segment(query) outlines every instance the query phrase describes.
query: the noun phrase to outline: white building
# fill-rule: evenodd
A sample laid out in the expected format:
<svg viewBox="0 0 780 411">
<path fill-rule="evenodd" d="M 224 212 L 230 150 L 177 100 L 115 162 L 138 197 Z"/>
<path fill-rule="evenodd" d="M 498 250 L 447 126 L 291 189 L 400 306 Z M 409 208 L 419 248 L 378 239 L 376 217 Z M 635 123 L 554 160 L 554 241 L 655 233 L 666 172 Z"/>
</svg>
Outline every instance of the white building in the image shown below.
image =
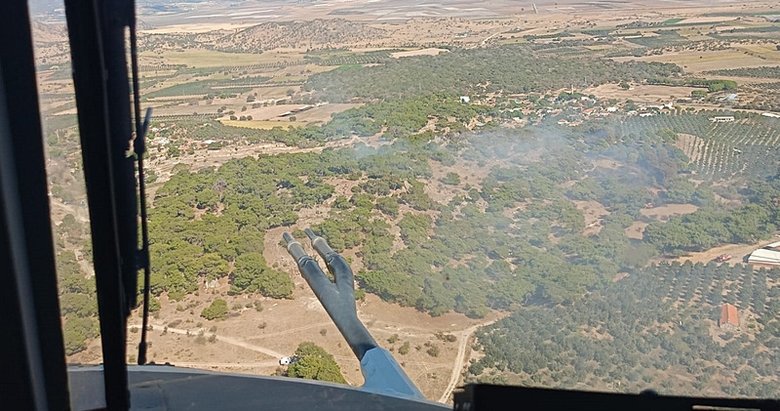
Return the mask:
<svg viewBox="0 0 780 411">
<path fill-rule="evenodd" d="M 470 97 L 468 96 L 460 96 L 460 102 L 464 104 L 466 104 L 470 103 Z"/>
<path fill-rule="evenodd" d="M 778 241 L 765 246 L 752 252 L 748 258 L 748 263 L 753 264 L 780 265 L 780 241 Z"/>
<path fill-rule="evenodd" d="M 735 120 L 734 116 L 717 116 L 709 118 L 710 121 L 714 123 L 722 123 L 731 122 L 735 121 Z"/>
</svg>

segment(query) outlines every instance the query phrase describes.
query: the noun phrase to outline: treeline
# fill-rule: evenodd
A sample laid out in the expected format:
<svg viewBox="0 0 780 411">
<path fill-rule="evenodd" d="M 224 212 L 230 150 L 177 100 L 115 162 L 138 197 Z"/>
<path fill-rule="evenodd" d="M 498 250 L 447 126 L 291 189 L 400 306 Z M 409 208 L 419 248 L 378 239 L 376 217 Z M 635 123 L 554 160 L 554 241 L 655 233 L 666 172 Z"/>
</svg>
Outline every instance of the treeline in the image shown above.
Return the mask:
<svg viewBox="0 0 780 411">
<path fill-rule="evenodd" d="M 182 116 L 155 120 L 154 125 L 156 129 L 151 135 L 151 142 L 164 138 L 169 140 L 165 153 L 171 157 L 179 157 L 183 152 L 194 153 L 195 147 L 184 148 L 184 144 L 189 140 L 199 141 L 212 140 L 219 142 L 279 142 L 290 146 L 313 147 L 328 141 L 348 138 L 352 136 L 367 137 L 382 133 L 384 138 L 391 139 L 410 136 L 420 132 L 431 120 L 435 120 L 434 127 L 426 133 L 419 134 L 415 138 L 426 140 L 443 133 L 455 134 L 467 131 L 466 125 L 474 118 L 496 114 L 495 110 L 486 106 L 461 104 L 457 96 L 431 95 L 399 101 L 390 101 L 353 108 L 333 115 L 327 123 L 287 129 L 280 126 L 269 130 L 225 126 L 212 116 Z"/>
<path fill-rule="evenodd" d="M 747 186 L 740 189 L 740 193 L 745 200 L 745 205 L 733 208 L 728 208 L 715 204 L 688 215 L 672 217 L 667 223 L 653 223 L 645 229 L 645 239 L 664 253 L 677 254 L 693 251 L 701 251 L 725 243 L 753 243 L 769 237 L 777 231 L 780 218 L 780 210 L 777 206 L 780 195 L 780 174 L 761 179 L 755 179 Z"/>
<path fill-rule="evenodd" d="M 88 342 L 99 335 L 99 326 L 97 316 L 97 303 L 94 277 L 89 278 L 83 273 L 73 250 L 78 249 L 82 256 L 90 254 L 84 225 L 78 222 L 72 214 L 66 214 L 62 221 L 54 230 L 54 237 L 57 249 L 56 264 L 58 279 L 60 310 L 63 317 L 63 333 L 66 355 L 71 355 L 86 349 Z M 85 261 L 89 266 L 92 262 Z"/>
<path fill-rule="evenodd" d="M 703 251 L 724 243 L 753 243 L 771 236 L 778 228 L 777 224 L 779 215 L 777 207 L 772 204 L 749 204 L 735 209 L 726 209 L 714 206 L 699 210 L 689 215 L 671 217 L 667 222 L 654 222 L 645 228 L 644 237 L 646 241 L 654 245 L 662 252 L 669 255 L 678 255 L 688 252 Z M 775 191 L 776 195 L 780 198 L 780 191 Z"/>
<path fill-rule="evenodd" d="M 705 72 L 705 74 L 709 74 L 725 76 L 746 77 L 769 78 L 776 78 L 780 77 L 780 67 L 774 66 L 761 66 L 761 67 L 727 69 L 716 70 Z"/>
<path fill-rule="evenodd" d="M 641 82 L 653 79 L 672 77 L 681 73 L 681 69 L 674 64 L 634 62 L 623 62 L 586 58 L 560 58 L 538 55 L 527 47 L 513 45 L 487 49 L 456 50 L 435 57 L 425 56 L 406 58 L 388 62 L 380 66 L 370 67 L 351 66 L 313 75 L 304 86 L 306 90 L 315 92 L 327 101 L 349 101 L 354 98 L 375 99 L 400 99 L 443 92 L 456 95 L 482 94 L 491 92 L 518 93 L 536 92 L 562 88 L 626 81 Z"/>
<path fill-rule="evenodd" d="M 479 115 L 485 115 L 492 111 L 489 107 L 474 105 L 466 105 L 460 103 L 458 96 L 450 96 L 443 94 L 434 94 L 398 101 L 387 101 L 358 107 L 333 115 L 331 121 L 320 127 L 308 127 L 304 129 L 294 130 L 293 133 L 308 132 L 307 139 L 312 134 L 319 136 L 319 140 L 323 140 L 347 137 L 351 135 L 366 137 L 382 132 L 384 138 L 391 140 L 396 138 L 407 137 L 419 132 L 432 119 L 437 119 L 436 127 L 432 131 L 441 131 L 445 128 L 455 131 L 466 131 L 465 124 Z"/>
<path fill-rule="evenodd" d="M 63 333 L 66 355 L 71 355 L 86 349 L 88 342 L 99 335 L 99 327 L 97 315 L 97 303 L 94 279 L 89 279 L 80 271 L 79 266 L 72 251 L 63 250 L 56 257 L 60 298 L 60 308 L 63 318 Z"/>
<path fill-rule="evenodd" d="M 780 347 L 780 322 L 776 314 L 780 309 L 780 288 L 769 284 L 780 280 L 780 270 L 753 271 L 751 267 L 709 264 L 673 263 L 632 270 L 628 277 L 592 294 L 572 306 L 530 307 L 518 310 L 509 317 L 479 331 L 478 340 L 486 356 L 469 366 L 470 379 L 504 382 L 508 372 L 515 383 L 570 388 L 588 387 L 636 393 L 649 387 L 665 394 L 685 394 L 741 396 L 773 398 L 780 395 L 777 371 L 780 367 L 780 360 L 772 353 Z M 720 305 L 726 302 L 736 305 L 739 310 L 742 332 L 733 332 L 716 328 L 720 315 Z"/>
<path fill-rule="evenodd" d="M 649 80 L 647 83 L 661 85 L 679 86 L 696 87 L 706 87 L 708 92 L 729 91 L 737 89 L 737 84 L 734 80 L 716 79 L 686 78 L 675 79 L 668 78 L 670 79 L 657 79 Z"/>
</svg>

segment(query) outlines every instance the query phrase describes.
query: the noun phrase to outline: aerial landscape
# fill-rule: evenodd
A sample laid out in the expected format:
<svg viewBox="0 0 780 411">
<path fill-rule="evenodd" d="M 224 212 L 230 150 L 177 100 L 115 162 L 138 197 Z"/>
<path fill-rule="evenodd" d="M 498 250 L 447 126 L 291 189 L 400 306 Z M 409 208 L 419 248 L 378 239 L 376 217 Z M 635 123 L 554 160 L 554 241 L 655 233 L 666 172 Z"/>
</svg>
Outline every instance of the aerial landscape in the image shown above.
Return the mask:
<svg viewBox="0 0 780 411">
<path fill-rule="evenodd" d="M 361 385 L 360 365 L 300 273 L 281 240 L 285 231 L 303 239 L 309 226 L 348 259 L 355 273 L 357 315 L 430 400 L 449 403 L 456 388 L 471 381 L 596 390 L 715 396 L 780 397 L 780 24 L 780 2 L 698 1 L 444 1 L 419 4 L 406 0 L 302 1 L 138 0 L 141 104 L 154 110 L 146 153 L 152 290 L 149 360 L 154 363 L 240 373 L 308 378 Z M 89 224 L 63 2 L 40 0 L 31 4 L 66 350 L 70 364 L 93 364 L 102 361 Z M 129 319 L 128 363 L 135 363 L 142 318 L 136 310 Z"/>
</svg>

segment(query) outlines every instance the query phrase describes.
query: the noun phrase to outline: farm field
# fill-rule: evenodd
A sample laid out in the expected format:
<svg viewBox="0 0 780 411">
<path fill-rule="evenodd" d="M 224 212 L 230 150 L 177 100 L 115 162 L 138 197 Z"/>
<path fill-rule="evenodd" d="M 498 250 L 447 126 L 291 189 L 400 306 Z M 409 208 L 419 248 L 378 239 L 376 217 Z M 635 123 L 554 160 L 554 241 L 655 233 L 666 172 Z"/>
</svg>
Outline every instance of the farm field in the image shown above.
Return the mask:
<svg viewBox="0 0 780 411">
<path fill-rule="evenodd" d="M 733 49 L 722 51 L 696 51 L 674 52 L 667 53 L 657 56 L 649 56 L 636 58 L 632 57 L 623 57 L 615 58 L 616 61 L 635 61 L 656 62 L 673 63 L 682 67 L 687 72 L 695 73 L 719 69 L 724 69 L 748 67 L 757 67 L 775 64 L 780 64 L 780 55 L 775 54 L 770 57 L 761 58 L 747 54 L 743 50 Z"/>
<path fill-rule="evenodd" d="M 249 120 L 245 121 L 229 120 L 221 120 L 221 123 L 227 126 L 244 128 L 269 130 L 275 127 L 287 128 L 304 126 L 309 123 L 301 121 L 269 120 Z"/>
<path fill-rule="evenodd" d="M 773 173 L 777 166 L 780 147 L 780 131 L 777 124 L 777 120 L 752 114 L 744 116 L 731 123 L 713 123 L 709 118 L 718 115 L 717 111 L 709 114 L 696 114 L 664 115 L 642 118 L 638 117 L 628 120 L 620 126 L 625 134 L 634 134 L 641 130 L 669 130 L 678 134 L 677 144 L 689 159 L 689 164 L 696 175 L 706 178 L 725 178 L 746 174 L 759 176 Z"/>
<path fill-rule="evenodd" d="M 180 64 L 190 67 L 202 68 L 217 67 L 225 67 L 226 63 L 232 66 L 241 66 L 254 65 L 268 63 L 291 62 L 297 62 L 301 60 L 302 54 L 294 52 L 274 52 L 257 54 L 253 53 L 248 53 L 222 52 L 211 50 L 184 50 L 179 52 L 173 51 L 169 51 L 162 55 L 155 52 L 146 52 L 141 54 L 140 59 L 140 63 L 149 65 L 162 64 L 171 64 L 175 65 Z"/>
<path fill-rule="evenodd" d="M 443 52 L 449 51 L 445 49 L 431 48 L 426 49 L 412 50 L 407 51 L 395 52 L 391 54 L 392 57 L 397 58 L 419 56 L 434 56 L 439 54 Z"/>
<path fill-rule="evenodd" d="M 661 85 L 638 85 L 634 86 L 629 89 L 624 89 L 615 84 L 606 84 L 595 87 L 586 89 L 583 91 L 588 94 L 592 94 L 600 98 L 607 99 L 622 99 L 620 100 L 630 99 L 636 102 L 652 103 L 665 102 L 683 97 L 689 97 L 695 88 L 691 87 L 659 86 Z"/>
</svg>

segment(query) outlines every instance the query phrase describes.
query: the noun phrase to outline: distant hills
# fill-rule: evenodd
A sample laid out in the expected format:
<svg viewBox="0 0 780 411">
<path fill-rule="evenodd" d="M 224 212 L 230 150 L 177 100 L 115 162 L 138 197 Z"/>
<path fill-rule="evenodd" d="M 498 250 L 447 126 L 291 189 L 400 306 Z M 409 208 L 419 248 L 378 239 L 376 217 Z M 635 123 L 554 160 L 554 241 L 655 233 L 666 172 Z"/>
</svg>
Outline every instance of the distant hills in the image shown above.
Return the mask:
<svg viewBox="0 0 780 411">
<path fill-rule="evenodd" d="M 330 44 L 347 44 L 356 43 L 364 40 L 380 38 L 387 36 L 386 30 L 373 27 L 366 24 L 342 19 L 318 19 L 313 21 L 301 22 L 269 22 L 252 26 L 221 38 L 214 44 L 215 48 L 226 51 L 256 52 L 278 48 L 316 48 Z"/>
</svg>

